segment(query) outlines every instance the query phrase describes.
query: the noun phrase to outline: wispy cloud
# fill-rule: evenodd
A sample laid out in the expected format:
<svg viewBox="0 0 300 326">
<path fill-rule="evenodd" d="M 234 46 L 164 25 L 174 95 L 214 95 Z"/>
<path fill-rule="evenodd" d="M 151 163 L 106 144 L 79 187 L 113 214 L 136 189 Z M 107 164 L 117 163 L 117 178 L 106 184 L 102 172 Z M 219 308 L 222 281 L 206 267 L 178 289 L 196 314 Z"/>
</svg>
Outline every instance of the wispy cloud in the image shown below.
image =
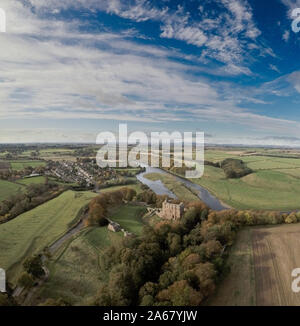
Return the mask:
<svg viewBox="0 0 300 326">
<path fill-rule="evenodd" d="M 257 54 L 264 56 L 273 54 L 271 50 L 261 46 L 256 40 L 261 34 L 254 21 L 253 17 L 252 8 L 246 0 L 217 0 L 215 1 L 221 11 L 217 15 L 206 6 L 210 3 L 205 1 L 199 8 L 199 14 L 196 21 L 192 16 L 183 6 L 178 6 L 176 10 L 172 10 L 167 6 L 160 8 L 154 6 L 150 1 L 144 0 L 135 0 L 131 1 L 119 0 L 103 0 L 99 1 L 91 0 L 79 1 L 67 0 L 63 1 L 57 0 L 28 0 L 34 8 L 40 12 L 52 10 L 71 8 L 84 8 L 92 11 L 99 10 L 138 22 L 143 22 L 151 20 L 159 22 L 161 30 L 160 38 L 176 39 L 203 49 L 201 59 L 211 59 L 216 60 L 227 66 L 225 71 L 234 75 L 244 74 L 248 75 L 252 73 L 247 65 L 249 60 L 253 60 Z"/>
<path fill-rule="evenodd" d="M 155 45 L 141 45 L 133 40 L 137 36 L 135 29 L 127 29 L 118 33 L 105 30 L 87 32 L 83 22 L 75 19 L 64 20 L 56 16 L 64 10 L 85 8 L 92 11 L 97 9 L 139 22 L 153 20 L 161 22 L 161 37 L 178 39 L 203 49 L 201 60 L 214 59 L 224 64 L 214 72 L 232 75 L 246 74 L 251 76 L 251 71 L 247 66 L 247 52 L 252 51 L 266 56 L 267 49 L 262 50 L 256 42 L 260 32 L 254 24 L 250 6 L 246 1 L 238 0 L 231 1 L 223 0 L 218 1 L 219 5 L 228 9 L 225 14 L 215 20 L 206 15 L 204 9 L 200 23 L 192 22 L 188 13 L 181 6 L 172 12 L 169 8 L 156 9 L 147 1 L 133 1 L 131 6 L 120 0 L 103 1 L 89 0 L 84 1 L 32 0 L 28 1 L 2 0 L 1 5 L 8 12 L 7 33 L 0 35 L 1 48 L 0 58 L 0 116 L 2 120 L 7 118 L 26 119 L 90 119 L 147 122 L 151 123 L 158 122 L 198 121 L 226 123 L 234 123 L 257 130 L 298 132 L 300 125 L 296 122 L 252 112 L 240 103 L 247 102 L 265 104 L 263 100 L 245 92 L 231 96 L 227 95 L 237 93 L 235 84 L 216 82 L 199 75 L 201 68 L 179 59 L 189 60 L 184 54 L 176 50 Z M 295 77 L 295 89 L 299 80 Z M 241 15 L 244 9 L 247 15 Z M 268 55 L 273 55 L 271 48 Z"/>
</svg>

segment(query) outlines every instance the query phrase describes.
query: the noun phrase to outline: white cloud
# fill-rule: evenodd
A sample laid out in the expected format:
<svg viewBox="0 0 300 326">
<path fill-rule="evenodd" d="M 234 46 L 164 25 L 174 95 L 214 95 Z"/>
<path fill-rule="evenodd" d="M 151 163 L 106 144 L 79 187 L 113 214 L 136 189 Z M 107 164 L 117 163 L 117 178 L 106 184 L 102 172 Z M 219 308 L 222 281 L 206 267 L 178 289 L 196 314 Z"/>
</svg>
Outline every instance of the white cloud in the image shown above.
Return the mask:
<svg viewBox="0 0 300 326">
<path fill-rule="evenodd" d="M 78 28 L 79 21 L 62 21 L 39 16 L 48 4 L 47 10 L 63 10 L 72 4 L 69 0 L 63 1 L 30 0 L 32 4 L 37 6 L 37 15 L 16 0 L 2 0 L 1 6 L 5 8 L 8 14 L 8 30 L 6 34 L 1 34 L 0 69 L 0 119 L 14 118 L 19 119 L 35 118 L 46 119 L 110 119 L 128 121 L 161 122 L 184 121 L 209 121 L 241 124 L 255 129 L 286 130 L 293 132 L 299 129 L 299 124 L 291 121 L 263 116 L 238 107 L 239 100 L 221 96 L 222 85 L 190 74 L 190 70 L 198 68 L 171 60 L 179 53 L 160 47 L 138 45 L 129 38 L 131 32 L 120 33 L 100 32 L 93 34 L 80 32 Z M 250 74 L 249 69 L 233 62 L 236 58 L 237 63 L 243 51 L 235 38 L 226 33 L 222 37 L 205 40 L 213 56 L 227 63 L 226 68 L 235 74 Z M 201 34 L 191 28 L 183 30 L 187 38 L 201 39 Z M 110 1 L 111 10 L 120 10 L 120 1 Z M 76 1 L 76 6 L 89 4 L 91 9 L 94 1 Z M 137 17 L 146 17 L 146 13 L 136 12 Z M 232 61 L 228 57 L 227 49 L 231 49 Z M 237 8 L 231 10 L 239 17 Z"/>
<path fill-rule="evenodd" d="M 289 42 L 288 41 L 290 37 L 290 31 L 288 30 L 286 30 L 283 35 L 282 38 L 285 42 Z"/>
<path fill-rule="evenodd" d="M 79 9 L 84 8 L 93 11 L 98 9 L 137 22 L 142 22 L 151 20 L 161 23 L 161 38 L 171 38 L 186 42 L 188 44 L 203 48 L 202 59 L 213 59 L 228 66 L 239 66 L 239 69 L 233 69 L 225 68 L 227 72 L 232 71 L 232 74 L 250 74 L 250 70 L 247 66 L 248 59 L 254 60 L 257 55 L 274 55 L 271 51 L 262 47 L 256 42 L 256 38 L 261 34 L 254 22 L 252 10 L 247 0 L 215 0 L 222 10 L 217 17 L 205 7 L 205 3 L 199 7 L 199 20 L 192 19 L 190 14 L 181 5 L 174 11 L 167 7 L 157 8 L 149 0 L 135 0 L 131 1 L 123 0 L 79 0 L 75 1 L 71 0 L 28 0 L 38 11 L 42 12 L 52 10 L 71 8 Z M 252 58 L 249 49 L 250 49 L 254 51 Z"/>
<path fill-rule="evenodd" d="M 299 8 L 300 6 L 300 0 L 281 0 L 281 2 L 285 5 L 291 10 L 297 8 Z"/>
<path fill-rule="evenodd" d="M 270 69 L 278 73 L 280 73 L 280 71 L 277 66 L 273 65 L 274 64 L 269 64 Z"/>
</svg>

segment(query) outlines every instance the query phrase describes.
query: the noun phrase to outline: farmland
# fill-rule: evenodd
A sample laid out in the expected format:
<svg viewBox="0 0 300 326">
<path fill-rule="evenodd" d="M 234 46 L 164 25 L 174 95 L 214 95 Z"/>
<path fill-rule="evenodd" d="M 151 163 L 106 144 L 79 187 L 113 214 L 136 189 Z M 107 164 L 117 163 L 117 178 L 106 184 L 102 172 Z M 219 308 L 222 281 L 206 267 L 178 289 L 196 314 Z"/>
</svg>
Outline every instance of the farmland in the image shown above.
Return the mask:
<svg viewBox="0 0 300 326">
<path fill-rule="evenodd" d="M 11 282 L 15 283 L 22 267 L 22 262 L 26 256 L 29 256 L 39 252 L 65 232 L 67 231 L 71 224 L 75 219 L 80 209 L 89 202 L 89 201 L 95 194 L 88 192 L 84 192 L 76 193 L 71 191 L 67 191 L 58 197 L 35 208 L 0 226 L 0 265 L 8 271 L 8 277 Z"/>
<path fill-rule="evenodd" d="M 229 157 L 234 158 L 241 159 L 255 172 L 244 177 L 237 179 L 227 179 L 222 169 L 217 168 L 210 166 L 205 166 L 204 176 L 200 179 L 192 179 L 192 181 L 204 187 L 221 200 L 232 207 L 239 209 L 258 209 L 291 210 L 300 208 L 300 204 L 299 200 L 300 196 L 300 159 L 264 156 L 244 156 L 239 152 L 230 152 L 213 150 L 205 152 L 205 159 L 217 162 Z"/>
<path fill-rule="evenodd" d="M 210 298 L 205 304 L 210 305 L 300 305 L 300 301 L 291 291 L 291 271 L 300 265 L 300 259 L 296 249 L 300 245 L 299 238 L 300 228 L 297 224 L 272 227 L 246 227 L 238 232 L 237 239 L 232 248 L 226 247 L 229 252 L 228 264 L 232 271 L 220 282 L 216 295 Z M 257 149 L 235 149 L 217 148 L 205 150 L 205 159 L 215 163 L 230 158 L 242 160 L 252 173 L 241 177 L 232 178 L 226 177 L 223 169 L 210 165 L 205 165 L 205 172 L 203 178 L 190 180 L 204 187 L 219 199 L 234 208 L 242 209 L 290 211 L 300 209 L 300 153 L 284 154 L 280 151 Z M 39 304 L 49 298 L 56 299 L 62 298 L 73 305 L 91 305 L 103 283 L 107 282 L 108 272 L 101 267 L 101 260 L 105 249 L 112 245 L 119 245 L 124 237 L 122 232 L 115 233 L 108 231 L 106 227 L 97 227 L 93 225 L 78 230 L 62 240 L 51 252 L 51 256 L 44 263 L 51 275 L 41 286 L 33 288 L 32 294 L 24 302 L 20 297 L 20 303 L 32 305 Z M 78 219 L 80 210 L 97 194 L 87 191 L 67 191 L 56 198 L 18 216 L 6 223 L 0 225 L 0 266 L 7 270 L 8 279 L 14 287 L 23 269 L 22 264 L 26 258 L 41 252 L 64 234 Z M 144 225 L 157 223 L 160 219 L 155 215 L 148 219 L 142 217 L 146 211 L 145 207 L 132 204 L 109 207 L 108 217 L 129 232 L 140 235 Z M 26 192 L 30 185 L 45 184 L 46 178 L 64 186 L 64 180 L 44 173 L 40 168 L 42 175 L 29 178 L 19 172 L 9 181 L 0 180 L 0 202 L 19 192 Z M 55 158 L 76 161 L 75 150 L 60 148 L 40 150 L 36 160 L 16 159 L 4 161 L 3 168 L 22 170 L 28 166 L 36 167 L 48 163 L 38 158 L 50 159 Z M 192 191 L 172 174 L 149 173 L 144 176 L 153 181 L 159 180 L 182 201 L 198 201 L 196 190 Z M 126 187 L 131 188 L 140 193 L 146 189 L 139 183 L 124 185 L 120 183 L 106 188 L 105 180 L 99 180 L 99 193 L 115 191 Z M 119 177 L 118 173 L 138 171 L 133 169 L 114 169 L 106 171 L 108 180 Z M 91 169 L 89 173 L 95 178 L 95 170 Z M 87 163 L 83 163 L 82 168 L 90 167 Z M 125 175 L 129 179 L 134 179 L 132 175 Z"/>
<path fill-rule="evenodd" d="M 26 167 L 30 167 L 35 168 L 41 166 L 45 166 L 46 163 L 42 161 L 34 160 L 27 160 L 21 161 L 23 160 L 19 160 L 17 161 L 10 161 L 11 169 L 16 170 L 22 170 L 26 168 Z"/>
<path fill-rule="evenodd" d="M 291 271 L 300 266 L 300 257 L 298 249 L 300 244 L 300 224 L 294 224 L 271 227 L 263 227 L 249 228 L 242 230 L 239 234 L 236 244 L 232 249 L 229 261 L 231 267 L 231 271 L 219 288 L 217 295 L 208 303 L 211 305 L 247 305 L 270 306 L 289 306 L 300 305 L 300 299 L 299 294 L 293 293 L 291 287 L 292 282 Z"/>
<path fill-rule="evenodd" d="M 236 241 L 229 253 L 228 264 L 231 268 L 230 272 L 221 283 L 215 295 L 207 304 L 211 306 L 252 306 L 256 304 L 255 281 L 254 267 L 252 245 L 252 236 L 251 229 L 246 229 L 239 231 Z"/>
<path fill-rule="evenodd" d="M 128 188 L 130 188 L 136 191 L 138 195 L 142 190 L 141 191 L 141 186 L 138 182 L 138 184 L 133 184 L 125 185 L 113 186 L 101 189 L 99 192 L 102 193 L 114 191 L 119 190 L 125 187 Z"/>
<path fill-rule="evenodd" d="M 3 180 L 0 180 L 0 201 L 2 201 L 8 198 L 12 195 L 14 195 L 25 190 L 25 187 L 19 184 Z"/>
<path fill-rule="evenodd" d="M 40 184 L 45 182 L 46 178 L 43 176 L 37 176 L 35 177 L 25 178 L 17 181 L 19 182 L 17 183 L 22 184 L 28 186 L 28 185 L 35 184 Z"/>
<path fill-rule="evenodd" d="M 279 227 L 254 230 L 252 235 L 253 243 L 254 264 L 256 284 L 256 304 L 260 306 L 283 306 L 300 305 L 300 299 L 299 294 L 292 292 L 291 285 L 292 280 L 291 276 L 291 272 L 300 265 L 300 257 L 298 249 L 300 244 L 300 225 L 291 225 Z"/>
</svg>

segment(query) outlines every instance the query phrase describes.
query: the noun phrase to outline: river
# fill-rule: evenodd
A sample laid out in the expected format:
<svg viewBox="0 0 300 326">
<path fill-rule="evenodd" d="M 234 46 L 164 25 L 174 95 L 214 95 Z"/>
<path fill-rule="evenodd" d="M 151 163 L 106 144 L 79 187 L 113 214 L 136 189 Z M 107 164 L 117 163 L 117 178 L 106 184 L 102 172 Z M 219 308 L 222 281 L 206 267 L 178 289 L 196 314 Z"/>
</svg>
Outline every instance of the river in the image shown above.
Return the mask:
<svg viewBox="0 0 300 326">
<path fill-rule="evenodd" d="M 186 179 L 172 174 L 166 171 L 159 168 L 146 167 L 146 171 L 141 173 L 136 176 L 138 180 L 142 183 L 146 185 L 154 192 L 158 195 L 167 195 L 172 198 L 176 198 L 175 194 L 170 191 L 163 183 L 161 180 L 154 181 L 148 180 L 150 179 L 145 178 L 145 174 L 151 173 L 155 173 L 168 174 L 173 176 L 178 181 L 184 184 L 188 188 L 197 192 L 199 199 L 204 202 L 207 206 L 214 210 L 218 211 L 228 209 L 228 207 L 222 204 L 222 202 L 207 190 L 201 186 L 190 181 Z"/>
</svg>

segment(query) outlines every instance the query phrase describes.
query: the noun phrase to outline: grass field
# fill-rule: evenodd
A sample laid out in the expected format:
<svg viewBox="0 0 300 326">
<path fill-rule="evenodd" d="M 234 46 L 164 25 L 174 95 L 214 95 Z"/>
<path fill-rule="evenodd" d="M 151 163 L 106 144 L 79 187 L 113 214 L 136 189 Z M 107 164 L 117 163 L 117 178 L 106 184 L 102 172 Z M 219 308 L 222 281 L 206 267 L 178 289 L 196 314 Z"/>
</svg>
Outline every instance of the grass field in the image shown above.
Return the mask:
<svg viewBox="0 0 300 326">
<path fill-rule="evenodd" d="M 21 185 L 3 180 L 0 180 L 0 202 L 4 200 L 9 198 L 12 195 L 14 195 L 18 193 L 19 192 L 23 192 L 25 189 L 26 188 Z"/>
<path fill-rule="evenodd" d="M 9 281 L 15 283 L 19 274 L 22 269 L 22 263 L 25 258 L 41 251 L 61 235 L 68 229 L 70 224 L 76 217 L 81 207 L 88 203 L 95 194 L 90 192 L 84 192 L 76 193 L 71 191 L 67 191 L 58 197 L 35 208 L 0 226 L 0 266 L 7 271 Z"/>
<path fill-rule="evenodd" d="M 41 302 L 41 299 L 51 298 L 55 299 L 64 298 L 73 305 L 83 305 L 92 304 L 95 296 L 102 283 L 107 281 L 107 272 L 101 268 L 101 256 L 106 248 L 112 245 L 117 245 L 123 240 L 123 232 L 116 233 L 108 231 L 107 227 L 90 227 L 85 229 L 76 237 L 70 241 L 54 255 L 48 264 L 50 272 L 50 277 L 39 290 L 30 304 Z M 145 211 L 145 208 L 138 206 L 128 206 L 117 207 L 111 211 L 110 218 L 118 223 L 127 230 L 139 235 L 143 227 L 144 223 L 141 217 Z"/>
<path fill-rule="evenodd" d="M 124 205 L 126 206 L 121 206 L 113 209 L 110 213 L 110 219 L 120 224 L 122 228 L 123 228 L 127 231 L 128 231 L 137 235 L 141 234 L 143 226 L 143 223 L 142 216 L 147 212 L 145 207 L 138 206 Z"/>
<path fill-rule="evenodd" d="M 216 162 L 229 157 L 241 159 L 255 172 L 240 179 L 226 179 L 223 170 L 221 169 L 206 165 L 203 177 L 199 179 L 191 179 L 192 182 L 197 183 L 205 188 L 225 203 L 237 209 L 255 209 L 280 210 L 287 211 L 296 209 L 300 209 L 300 159 L 263 156 L 243 156 L 242 152 L 230 152 L 214 150 L 209 150 L 205 152 L 205 159 Z"/>
<path fill-rule="evenodd" d="M 229 258 L 229 262 L 231 266 L 231 271 L 221 284 L 214 298 L 210 299 L 209 305 L 224 305 L 228 306 L 239 305 L 278 306 L 300 306 L 300 300 L 299 294 L 293 292 L 291 286 L 294 279 L 291 276 L 291 271 L 300 266 L 300 257 L 298 249 L 300 245 L 300 224 L 292 224 L 290 225 L 284 225 L 268 227 L 261 227 L 247 228 L 239 232 L 238 238 L 232 250 Z"/>
<path fill-rule="evenodd" d="M 30 304 L 39 303 L 48 298 L 56 299 L 63 298 L 73 305 L 84 305 L 93 304 L 93 300 L 102 283 L 107 277 L 106 273 L 101 269 L 100 260 L 103 250 L 111 245 L 120 243 L 123 237 L 121 233 L 117 233 L 109 232 L 105 226 L 101 228 L 89 228 L 82 231 L 74 240 L 69 243 L 59 255 L 54 257 L 49 263 L 50 277 L 37 292 Z"/>
<path fill-rule="evenodd" d="M 174 194 L 175 194 L 177 198 L 186 201 L 196 201 L 200 199 L 192 192 L 180 182 L 176 180 L 174 176 L 157 173 L 149 173 L 145 175 L 146 178 L 153 181 L 160 180 L 161 180 L 164 185 Z"/>
<path fill-rule="evenodd" d="M 93 300 L 105 277 L 105 273 L 101 270 L 100 261 L 100 257 L 104 249 L 113 244 L 118 244 L 121 240 L 123 236 L 119 233 L 113 233 L 108 231 L 106 227 L 100 228 L 89 228 L 82 231 L 79 235 L 65 247 L 63 251 L 53 258 L 48 265 L 50 272 L 50 277 L 38 291 L 34 298 L 32 303 L 39 303 L 48 298 L 58 299 L 63 298 L 73 305 L 85 305 L 92 304 Z"/>
<path fill-rule="evenodd" d="M 27 160 L 21 161 L 22 160 L 18 161 L 10 161 L 11 167 L 11 169 L 16 170 L 21 170 L 25 169 L 25 168 L 30 166 L 34 168 L 41 166 L 45 166 L 47 164 L 43 161 L 41 161 L 35 160 L 37 161 L 31 160 Z"/>
<path fill-rule="evenodd" d="M 102 193 L 109 192 L 119 190 L 125 187 L 133 189 L 138 193 L 142 192 L 141 185 L 142 184 L 139 183 L 135 184 L 123 185 L 117 186 L 113 186 L 105 188 L 99 190 L 101 194 Z"/>
<path fill-rule="evenodd" d="M 54 256 L 49 263 L 50 277 L 48 281 L 41 287 L 34 299 L 36 302 L 40 302 L 41 298 L 52 298 L 54 299 L 63 298 L 74 305 L 83 305 L 92 304 L 95 296 L 98 290 L 107 277 L 106 272 L 102 270 L 100 260 L 102 254 L 105 249 L 112 245 L 116 245 L 122 241 L 123 237 L 123 232 L 114 233 L 110 231 L 105 227 L 93 227 L 83 230 L 77 237 L 71 241 Z M 116 208 L 111 218 L 115 221 L 119 222 L 126 230 L 139 234 L 143 226 L 141 215 L 143 208 L 134 206 L 123 206 Z"/>
<path fill-rule="evenodd" d="M 33 184 L 38 184 L 45 183 L 46 178 L 43 176 L 39 176 L 35 177 L 26 178 L 16 181 L 20 184 L 22 184 L 27 186 Z"/>
</svg>

